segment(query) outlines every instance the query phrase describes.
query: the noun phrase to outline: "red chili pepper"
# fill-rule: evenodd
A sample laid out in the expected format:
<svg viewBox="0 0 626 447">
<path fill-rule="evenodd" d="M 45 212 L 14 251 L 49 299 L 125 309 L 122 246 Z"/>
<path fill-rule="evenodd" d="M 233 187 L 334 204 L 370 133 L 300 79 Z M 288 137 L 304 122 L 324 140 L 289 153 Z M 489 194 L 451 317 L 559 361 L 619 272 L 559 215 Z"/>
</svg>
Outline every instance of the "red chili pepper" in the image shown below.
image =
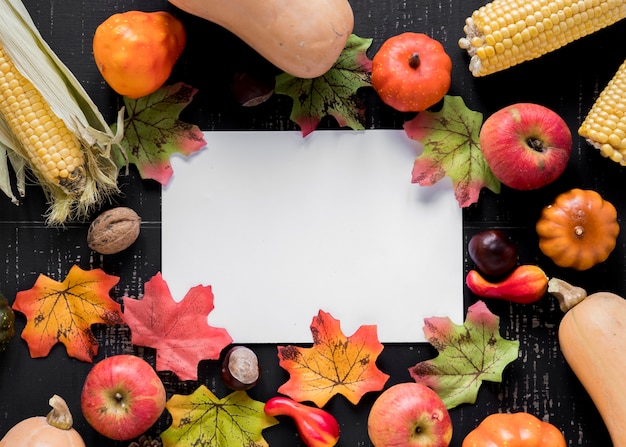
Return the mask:
<svg viewBox="0 0 626 447">
<path fill-rule="evenodd" d="M 274 397 L 267 401 L 264 408 L 265 413 L 269 416 L 286 416 L 290 417 L 294 420 L 300 436 L 304 443 L 310 447 L 331 447 L 335 446 L 339 438 L 339 426 L 337 420 L 329 413 L 319 408 L 302 404 L 286 397 Z"/>
<path fill-rule="evenodd" d="M 540 267 L 533 265 L 519 265 L 512 273 L 502 280 L 498 282 L 491 282 L 487 280 L 476 270 L 470 270 L 466 278 L 466 283 L 469 289 L 475 294 L 481 297 L 502 299 L 517 303 L 528 304 L 536 301 L 543 297 L 547 290 L 548 280 L 547 276 Z"/>
</svg>

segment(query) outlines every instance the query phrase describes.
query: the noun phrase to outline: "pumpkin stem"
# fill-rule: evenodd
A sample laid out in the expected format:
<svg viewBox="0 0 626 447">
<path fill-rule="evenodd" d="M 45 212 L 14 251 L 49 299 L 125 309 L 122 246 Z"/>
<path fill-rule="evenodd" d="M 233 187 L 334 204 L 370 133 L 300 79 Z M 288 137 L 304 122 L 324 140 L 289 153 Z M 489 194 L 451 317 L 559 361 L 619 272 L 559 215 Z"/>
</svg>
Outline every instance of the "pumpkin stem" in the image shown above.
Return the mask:
<svg viewBox="0 0 626 447">
<path fill-rule="evenodd" d="M 408 63 L 411 68 L 416 69 L 419 67 L 420 63 L 420 58 L 419 53 L 415 52 L 414 51 L 409 58 Z"/>
<path fill-rule="evenodd" d="M 68 406 L 64 399 L 57 395 L 53 395 L 48 402 L 52 409 L 46 417 L 46 422 L 50 425 L 63 430 L 70 430 L 73 424 L 73 419 Z"/>
<path fill-rule="evenodd" d="M 587 293 L 583 288 L 571 285 L 565 281 L 558 278 L 551 278 L 548 283 L 548 292 L 554 296 L 559 301 L 560 309 L 564 312 L 566 312 L 575 306 L 580 302 L 587 297 Z"/>
</svg>

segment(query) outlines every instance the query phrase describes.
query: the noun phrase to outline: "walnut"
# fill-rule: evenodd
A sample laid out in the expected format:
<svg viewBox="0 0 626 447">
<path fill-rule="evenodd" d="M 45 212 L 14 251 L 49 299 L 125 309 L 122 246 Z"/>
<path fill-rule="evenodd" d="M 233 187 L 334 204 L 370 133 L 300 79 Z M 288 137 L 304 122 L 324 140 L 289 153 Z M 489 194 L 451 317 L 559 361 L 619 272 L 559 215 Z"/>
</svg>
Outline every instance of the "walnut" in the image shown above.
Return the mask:
<svg viewBox="0 0 626 447">
<path fill-rule="evenodd" d="M 91 224 L 88 230 L 87 239 L 89 248 L 101 254 L 113 254 L 118 253 L 124 250 L 137 240 L 140 231 L 141 219 L 134 210 L 127 207 L 117 207 L 108 210 L 100 214 Z"/>
</svg>

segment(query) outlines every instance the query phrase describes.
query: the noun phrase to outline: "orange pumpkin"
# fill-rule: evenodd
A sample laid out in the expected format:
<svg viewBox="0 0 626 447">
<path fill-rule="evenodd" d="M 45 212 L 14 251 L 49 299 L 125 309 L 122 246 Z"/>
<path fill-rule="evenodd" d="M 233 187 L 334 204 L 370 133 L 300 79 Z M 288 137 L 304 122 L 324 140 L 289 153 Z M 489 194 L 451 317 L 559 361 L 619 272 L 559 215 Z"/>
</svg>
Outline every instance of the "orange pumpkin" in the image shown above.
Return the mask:
<svg viewBox="0 0 626 447">
<path fill-rule="evenodd" d="M 522 447 L 566 447 L 565 437 L 557 427 L 547 422 L 542 421 L 532 414 L 524 412 L 516 413 L 495 413 L 488 416 L 471 432 L 463 440 L 462 447 L 488 447 L 499 446 Z"/>
<path fill-rule="evenodd" d="M 606 260 L 615 247 L 620 228 L 617 219 L 617 211 L 611 203 L 603 199 L 598 192 L 591 190 L 584 190 L 575 188 L 559 195 L 552 204 L 544 208 L 536 225 L 536 231 L 539 237 L 539 246 L 541 251 L 560 267 L 572 268 L 580 271 L 588 269 Z"/>
<path fill-rule="evenodd" d="M 80 435 L 76 430 L 72 428 L 73 420 L 67 404 L 61 397 L 55 395 L 48 401 L 53 408 L 46 417 L 40 416 L 31 417 L 24 420 L 12 427 L 0 441 L 0 447 L 27 446 L 50 447 L 85 447 L 85 443 Z"/>
<path fill-rule="evenodd" d="M 452 61 L 441 43 L 425 34 L 410 32 L 404 32 L 386 40 L 372 60 L 371 84 L 383 102 L 401 112 L 417 112 L 425 110 L 443 99 L 450 87 L 451 81 Z"/>
</svg>

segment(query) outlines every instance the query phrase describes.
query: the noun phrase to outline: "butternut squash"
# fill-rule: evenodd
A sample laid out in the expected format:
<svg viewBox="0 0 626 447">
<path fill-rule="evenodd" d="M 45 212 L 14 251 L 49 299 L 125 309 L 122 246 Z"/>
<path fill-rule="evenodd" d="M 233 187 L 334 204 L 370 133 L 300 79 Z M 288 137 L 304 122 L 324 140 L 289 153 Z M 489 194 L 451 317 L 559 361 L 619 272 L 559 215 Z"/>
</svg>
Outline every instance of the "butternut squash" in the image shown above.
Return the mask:
<svg viewBox="0 0 626 447">
<path fill-rule="evenodd" d="M 593 401 L 603 420 L 609 433 L 614 447 L 626 447 L 626 395 L 622 390 L 626 368 L 626 300 L 618 295 L 607 292 L 599 292 L 588 295 L 584 289 L 572 285 L 558 278 L 550 278 L 548 291 L 559 300 L 560 307 L 565 313 L 559 327 L 558 336 L 561 350 L 565 359 Z"/>
<path fill-rule="evenodd" d="M 213 22 L 233 33 L 279 69 L 299 78 L 313 78 L 323 75 L 332 67 L 339 57 L 353 29 L 354 23 L 353 12 L 348 0 L 168 0 L 175 6 L 186 12 Z"/>
</svg>

